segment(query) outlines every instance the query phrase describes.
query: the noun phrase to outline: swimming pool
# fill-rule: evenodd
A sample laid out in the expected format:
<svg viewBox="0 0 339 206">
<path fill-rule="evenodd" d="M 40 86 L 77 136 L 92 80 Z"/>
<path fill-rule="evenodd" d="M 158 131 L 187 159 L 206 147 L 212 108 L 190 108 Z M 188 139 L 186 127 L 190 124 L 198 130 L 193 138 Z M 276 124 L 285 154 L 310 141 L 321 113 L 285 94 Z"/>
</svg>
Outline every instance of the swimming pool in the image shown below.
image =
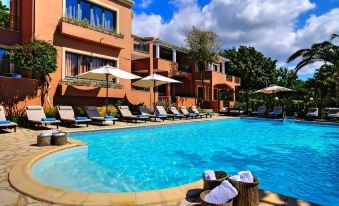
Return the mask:
<svg viewBox="0 0 339 206">
<path fill-rule="evenodd" d="M 338 154 L 339 142 L 339 127 L 334 125 L 313 124 L 239 118 L 239 119 L 220 120 L 157 126 L 89 132 L 70 133 L 71 137 L 88 143 L 88 146 L 68 150 L 47 156 L 33 165 L 32 172 L 34 177 L 45 183 L 68 190 L 92 192 L 123 192 L 140 191 L 172 187 L 195 181 L 201 178 L 202 172 L 207 169 L 223 170 L 233 174 L 240 170 L 251 170 L 260 180 L 260 188 L 325 205 L 336 205 L 339 201 L 339 179 L 337 170 L 339 166 Z"/>
</svg>

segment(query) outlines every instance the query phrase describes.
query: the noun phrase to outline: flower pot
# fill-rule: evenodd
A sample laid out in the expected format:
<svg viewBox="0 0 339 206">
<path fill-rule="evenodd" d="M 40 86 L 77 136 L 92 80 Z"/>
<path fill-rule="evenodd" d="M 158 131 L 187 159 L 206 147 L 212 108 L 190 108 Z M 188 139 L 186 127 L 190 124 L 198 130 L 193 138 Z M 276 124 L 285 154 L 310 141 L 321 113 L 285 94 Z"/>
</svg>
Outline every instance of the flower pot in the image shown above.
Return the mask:
<svg viewBox="0 0 339 206">
<path fill-rule="evenodd" d="M 15 78 L 22 78 L 22 75 L 21 74 L 17 74 L 13 73 L 9 75 L 10 77 Z"/>
</svg>

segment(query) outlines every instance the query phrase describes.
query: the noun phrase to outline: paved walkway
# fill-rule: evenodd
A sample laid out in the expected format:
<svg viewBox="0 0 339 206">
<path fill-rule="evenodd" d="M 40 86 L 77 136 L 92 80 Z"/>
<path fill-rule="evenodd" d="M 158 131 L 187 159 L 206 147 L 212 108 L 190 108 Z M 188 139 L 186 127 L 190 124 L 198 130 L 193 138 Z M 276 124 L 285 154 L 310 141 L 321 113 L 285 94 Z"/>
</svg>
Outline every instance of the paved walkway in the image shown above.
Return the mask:
<svg viewBox="0 0 339 206">
<path fill-rule="evenodd" d="M 42 131 L 40 130 L 34 130 L 23 128 L 19 128 L 15 134 L 12 130 L 0 130 L 0 206 L 40 206 L 51 205 L 30 198 L 17 192 L 9 185 L 8 178 L 8 173 L 17 161 L 56 147 L 38 147 L 36 144 L 36 135 Z M 310 204 L 292 198 L 288 198 L 284 196 L 278 196 L 271 193 L 261 193 L 262 198 L 267 200 L 264 202 L 279 203 L 279 205 L 296 205 L 301 205 L 305 206 Z M 60 127 L 59 129 L 67 132 L 84 130 L 107 129 L 118 127 L 142 126 L 146 124 L 142 123 L 138 123 L 138 124 L 121 122 L 117 122 L 117 126 L 98 126 L 92 125 L 88 128 L 85 127 L 71 128 Z M 187 206 L 194 205 L 199 205 L 196 199 L 186 199 L 179 202 L 164 204 L 168 206 L 173 205 Z M 150 122 L 145 125 L 164 124 L 159 122 Z M 261 203 L 260 206 L 278 205 L 278 204 Z M 169 122 L 174 123 L 181 122 L 179 121 L 165 121 L 165 124 Z M 226 117 L 215 117 L 212 119 L 220 119 Z M 192 120 L 196 122 L 201 120 Z M 51 128 L 55 128 L 53 125 Z"/>
</svg>

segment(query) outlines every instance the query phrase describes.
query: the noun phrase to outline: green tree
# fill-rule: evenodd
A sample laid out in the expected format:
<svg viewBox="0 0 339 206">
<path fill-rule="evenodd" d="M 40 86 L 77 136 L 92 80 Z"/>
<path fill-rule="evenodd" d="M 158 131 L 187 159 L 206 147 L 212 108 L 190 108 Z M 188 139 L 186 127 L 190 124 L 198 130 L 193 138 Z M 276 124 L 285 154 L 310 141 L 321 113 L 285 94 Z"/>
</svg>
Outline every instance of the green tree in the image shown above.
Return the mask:
<svg viewBox="0 0 339 206">
<path fill-rule="evenodd" d="M 9 24 L 10 15 L 9 12 L 9 8 L 5 7 L 7 6 L 3 4 L 1 0 L 0 3 L 0 28 L 8 28 Z"/>
<path fill-rule="evenodd" d="M 257 51 L 254 47 L 240 46 L 239 49 L 234 48 L 223 51 L 221 55 L 231 60 L 230 65 L 227 69 L 227 73 L 237 76 L 241 78 L 241 85 L 238 89 L 238 101 L 245 102 L 247 108 L 249 108 L 250 94 L 254 91 L 270 85 L 270 84 L 275 83 L 276 77 L 276 61 L 264 56 L 261 52 Z"/>
<path fill-rule="evenodd" d="M 24 45 L 16 45 L 9 50 L 8 54 L 11 60 L 15 65 L 17 67 L 25 71 L 32 71 L 34 76 L 40 80 L 41 96 L 41 104 L 43 105 L 45 102 L 46 95 L 48 103 L 52 106 L 49 100 L 49 95 L 48 95 L 50 88 L 50 84 L 51 80 L 50 73 L 56 72 L 57 66 L 57 50 L 53 45 L 48 42 L 41 40 L 33 40 L 30 44 Z"/>
<path fill-rule="evenodd" d="M 336 67 L 333 65 L 327 65 L 325 64 L 318 69 L 314 75 L 314 77 L 307 80 L 305 87 L 309 89 L 308 90 L 312 92 L 312 93 L 315 98 L 315 100 L 320 108 L 321 109 L 325 106 L 330 106 L 334 104 L 335 102 L 335 97 L 336 77 L 333 75 L 336 71 Z"/>
<path fill-rule="evenodd" d="M 301 49 L 297 51 L 290 56 L 287 61 L 288 64 L 298 58 L 301 58 L 300 62 L 296 65 L 295 69 L 297 72 L 302 68 L 308 65 L 312 64 L 316 62 L 323 62 L 328 65 L 334 65 L 337 71 L 332 74 L 334 76 L 336 72 L 336 105 L 339 106 L 339 47 L 333 43 L 334 39 L 339 37 L 337 34 L 333 34 L 331 37 L 330 41 L 325 41 L 320 43 L 316 43 L 314 44 L 309 48 Z"/>
<path fill-rule="evenodd" d="M 204 91 L 203 93 L 202 106 L 203 107 L 204 98 L 205 94 L 205 71 L 208 65 L 208 64 L 216 62 L 221 48 L 220 41 L 218 35 L 214 32 L 202 29 L 193 26 L 191 31 L 186 35 L 185 41 L 189 50 L 188 55 L 191 60 L 196 63 L 197 66 L 200 73 L 201 79 L 201 85 Z"/>
</svg>

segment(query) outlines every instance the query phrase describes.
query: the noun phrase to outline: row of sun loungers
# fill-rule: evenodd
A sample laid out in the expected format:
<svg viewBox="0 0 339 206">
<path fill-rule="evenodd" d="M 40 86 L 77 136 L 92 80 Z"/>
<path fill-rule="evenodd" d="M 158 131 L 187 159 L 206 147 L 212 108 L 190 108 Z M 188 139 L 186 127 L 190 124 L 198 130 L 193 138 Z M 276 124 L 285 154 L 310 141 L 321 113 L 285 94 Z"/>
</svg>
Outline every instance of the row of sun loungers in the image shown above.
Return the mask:
<svg viewBox="0 0 339 206">
<path fill-rule="evenodd" d="M 266 107 L 267 106 L 259 106 L 256 111 L 252 112 L 251 115 L 256 116 L 264 116 L 268 115 L 270 117 L 282 117 L 283 115 L 283 107 L 280 106 L 274 107 L 273 111 L 269 112 L 268 111 Z M 221 115 L 241 115 L 245 113 L 245 111 L 240 109 L 229 109 L 225 107 L 218 113 Z M 339 119 L 339 108 L 327 108 L 326 111 L 326 117 L 329 119 Z M 306 119 L 314 119 L 318 117 L 319 117 L 319 109 L 315 107 L 311 107 L 307 109 L 309 110 L 305 116 Z"/>
<path fill-rule="evenodd" d="M 86 106 L 84 107 L 87 117 L 81 116 L 76 116 L 72 107 L 70 106 L 57 106 L 57 110 L 60 116 L 60 120 L 53 118 L 47 118 L 42 106 L 26 106 L 26 112 L 29 126 L 41 126 L 54 125 L 58 128 L 61 123 L 73 125 L 86 124 L 88 128 L 89 122 L 93 122 L 100 123 L 102 126 L 105 122 L 109 121 L 113 122 L 113 126 L 118 119 L 112 116 L 107 116 L 101 117 L 96 106 Z M 156 106 L 156 111 L 153 115 L 144 105 L 139 107 L 140 114 L 136 115 L 131 112 L 128 106 L 117 106 L 118 110 L 121 116 L 121 119 L 125 121 L 130 121 L 134 122 L 141 121 L 147 122 L 148 120 L 153 119 L 156 121 L 159 119 L 163 121 L 166 119 L 172 119 L 193 118 L 212 117 L 212 113 L 200 113 L 195 106 L 190 107 L 192 112 L 190 112 L 183 106 L 179 108 L 180 112 L 174 107 L 169 108 L 170 114 L 167 112 L 163 106 Z M 16 131 L 17 124 L 13 122 L 6 120 L 4 109 L 1 105 L 0 108 L 0 128 L 12 128 Z"/>
</svg>

